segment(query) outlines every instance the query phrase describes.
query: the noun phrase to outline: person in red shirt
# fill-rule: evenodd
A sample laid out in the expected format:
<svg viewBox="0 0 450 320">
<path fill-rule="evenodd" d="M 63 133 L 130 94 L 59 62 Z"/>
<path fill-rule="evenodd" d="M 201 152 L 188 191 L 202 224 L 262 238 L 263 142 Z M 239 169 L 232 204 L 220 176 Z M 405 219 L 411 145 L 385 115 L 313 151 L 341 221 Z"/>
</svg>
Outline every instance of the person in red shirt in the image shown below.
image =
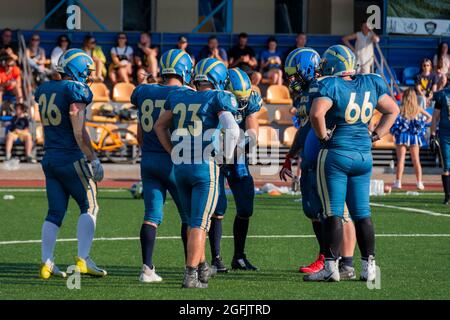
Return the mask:
<svg viewBox="0 0 450 320">
<path fill-rule="evenodd" d="M 21 103 L 23 99 L 22 99 L 21 76 L 21 70 L 15 65 L 15 61 L 11 58 L 9 58 L 5 61 L 4 61 L 0 67 L 0 104 L 5 100 L 13 100 L 13 97 L 15 97 L 16 102 Z"/>
</svg>

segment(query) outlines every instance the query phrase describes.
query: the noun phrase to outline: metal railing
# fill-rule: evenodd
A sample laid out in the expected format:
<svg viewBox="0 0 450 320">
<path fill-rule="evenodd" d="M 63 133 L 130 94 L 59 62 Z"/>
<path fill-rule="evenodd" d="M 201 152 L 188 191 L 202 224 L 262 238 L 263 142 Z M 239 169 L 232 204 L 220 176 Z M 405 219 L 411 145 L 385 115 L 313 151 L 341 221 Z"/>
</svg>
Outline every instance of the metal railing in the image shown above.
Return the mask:
<svg viewBox="0 0 450 320">
<path fill-rule="evenodd" d="M 383 53 L 378 43 L 376 42 L 375 41 L 374 45 L 380 58 L 380 61 L 374 53 L 374 61 L 377 68 L 380 73 L 381 76 L 385 82 L 389 89 L 391 97 L 395 98 L 394 87 L 397 93 L 401 92 L 401 91 L 396 81 L 396 78 L 393 73 L 385 58 Z M 386 77 L 385 69 L 387 71 L 388 79 Z"/>
</svg>

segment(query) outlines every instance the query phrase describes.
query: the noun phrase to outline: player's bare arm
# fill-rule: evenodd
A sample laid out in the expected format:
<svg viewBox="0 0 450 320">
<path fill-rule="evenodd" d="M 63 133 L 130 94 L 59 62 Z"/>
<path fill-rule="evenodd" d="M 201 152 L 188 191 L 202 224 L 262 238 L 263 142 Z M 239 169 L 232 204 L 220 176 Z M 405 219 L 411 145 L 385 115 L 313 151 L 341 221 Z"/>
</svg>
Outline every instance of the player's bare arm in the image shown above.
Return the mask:
<svg viewBox="0 0 450 320">
<path fill-rule="evenodd" d="M 382 116 L 379 123 L 375 129 L 374 128 L 373 134 L 376 134 L 380 139 L 384 136 L 389 133 L 390 129 L 393 125 L 399 113 L 399 109 L 395 101 L 388 95 L 383 95 L 379 100 L 376 109 L 382 113 Z"/>
</svg>

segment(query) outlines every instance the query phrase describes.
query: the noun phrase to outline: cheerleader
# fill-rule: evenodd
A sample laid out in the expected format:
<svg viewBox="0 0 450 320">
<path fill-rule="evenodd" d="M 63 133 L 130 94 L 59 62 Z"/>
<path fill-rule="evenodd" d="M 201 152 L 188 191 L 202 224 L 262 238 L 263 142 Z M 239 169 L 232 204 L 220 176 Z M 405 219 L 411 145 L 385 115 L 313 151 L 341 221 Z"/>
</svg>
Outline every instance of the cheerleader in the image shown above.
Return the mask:
<svg viewBox="0 0 450 320">
<path fill-rule="evenodd" d="M 413 88 L 409 88 L 404 92 L 400 109 L 400 113 L 391 129 L 391 132 L 395 138 L 397 159 L 396 176 L 393 186 L 394 189 L 402 189 L 402 184 L 401 182 L 404 170 L 406 152 L 408 148 L 414 168 L 417 181 L 417 189 L 422 190 L 424 189 L 424 185 L 422 181 L 422 171 L 419 154 L 420 148 L 423 144 L 425 140 L 426 124 L 431 122 L 431 115 L 419 106 L 417 100 L 417 96 Z"/>
</svg>

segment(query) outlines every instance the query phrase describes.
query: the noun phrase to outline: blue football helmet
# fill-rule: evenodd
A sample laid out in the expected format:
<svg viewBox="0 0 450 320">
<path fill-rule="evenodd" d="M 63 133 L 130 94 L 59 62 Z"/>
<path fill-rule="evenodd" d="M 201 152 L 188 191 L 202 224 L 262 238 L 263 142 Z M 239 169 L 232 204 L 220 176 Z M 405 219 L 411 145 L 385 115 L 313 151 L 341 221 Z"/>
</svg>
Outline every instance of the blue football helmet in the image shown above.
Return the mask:
<svg viewBox="0 0 450 320">
<path fill-rule="evenodd" d="M 178 49 L 172 49 L 167 51 L 161 56 L 160 61 L 161 75 L 163 77 L 167 75 L 176 75 L 180 76 L 185 84 L 191 83 L 193 65 L 192 60 L 188 53 L 182 50 Z"/>
<path fill-rule="evenodd" d="M 286 59 L 284 69 L 287 77 L 289 81 L 289 85 L 291 89 L 295 91 L 300 92 L 306 88 L 316 77 L 320 69 L 320 56 L 314 49 L 310 48 L 297 48 L 290 53 Z"/>
<path fill-rule="evenodd" d="M 227 84 L 228 80 L 228 71 L 226 67 L 222 62 L 217 59 L 213 58 L 206 58 L 199 61 L 196 66 L 194 72 L 194 82 L 210 82 L 216 90 L 224 90 Z"/>
<path fill-rule="evenodd" d="M 70 77 L 74 80 L 79 82 L 86 83 L 88 79 L 91 72 L 95 71 L 94 61 L 86 52 L 80 49 L 68 49 L 59 59 L 58 64 L 57 69 L 56 67 L 57 72 L 65 74 Z"/>
<path fill-rule="evenodd" d="M 354 53 L 347 47 L 343 45 L 333 45 L 326 50 L 323 55 L 321 65 L 322 74 L 326 76 L 350 76 L 355 74 L 356 70 L 356 58 Z"/>
<path fill-rule="evenodd" d="M 252 92 L 251 87 L 251 82 L 249 76 L 245 72 L 238 68 L 233 68 L 228 70 L 229 80 L 226 89 L 233 93 L 236 97 L 238 101 L 239 105 L 238 109 L 241 110 L 245 109 L 248 105 L 250 96 Z"/>
</svg>

